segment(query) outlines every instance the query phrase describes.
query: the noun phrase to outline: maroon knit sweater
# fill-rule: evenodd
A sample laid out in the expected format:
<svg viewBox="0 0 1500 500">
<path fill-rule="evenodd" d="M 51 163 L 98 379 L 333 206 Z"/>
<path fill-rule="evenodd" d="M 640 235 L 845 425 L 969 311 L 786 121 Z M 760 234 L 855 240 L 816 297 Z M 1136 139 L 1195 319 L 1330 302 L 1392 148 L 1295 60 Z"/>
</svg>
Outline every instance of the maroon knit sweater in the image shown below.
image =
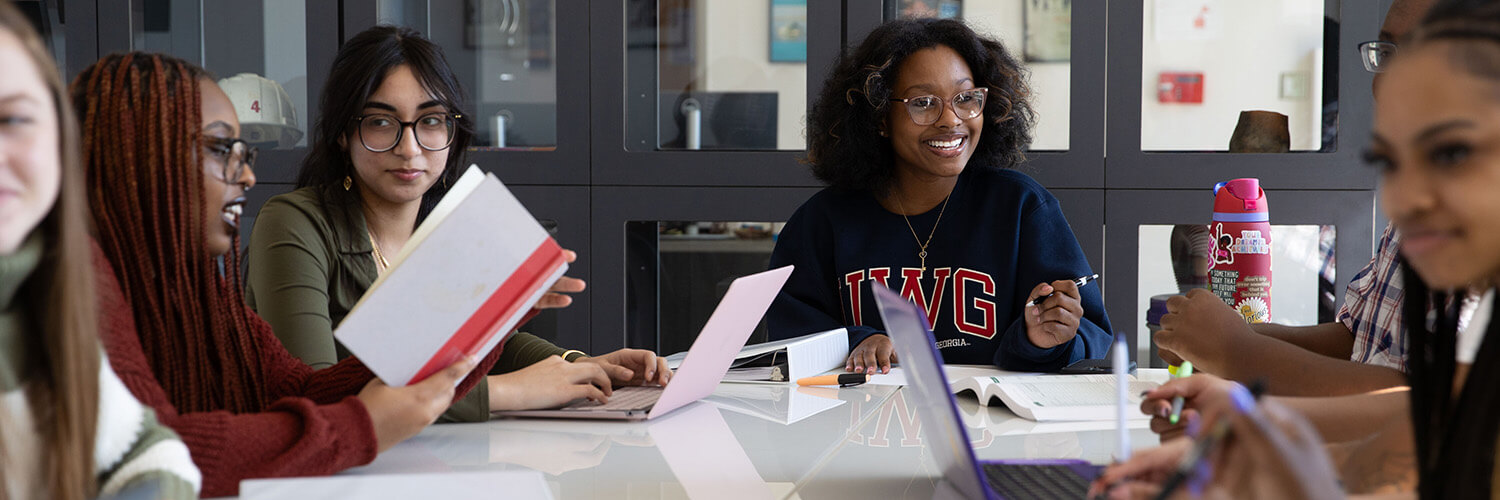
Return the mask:
<svg viewBox="0 0 1500 500">
<path fill-rule="evenodd" d="M 317 372 L 288 353 L 265 322 L 256 317 L 252 325 L 262 358 L 245 362 L 262 368 L 265 391 L 245 390 L 249 394 L 267 394 L 258 413 L 234 414 L 226 410 L 179 414 L 156 378 L 138 336 L 152 332 L 137 332 L 131 307 L 125 300 L 110 263 L 96 243 L 93 253 L 101 315 L 100 334 L 112 368 L 137 399 L 155 410 L 158 420 L 178 433 L 203 475 L 203 497 L 238 495 L 241 479 L 325 475 L 371 462 L 377 453 L 377 440 L 367 409 L 357 395 L 374 376 L 354 357 Z M 499 358 L 501 347 L 496 347 L 456 389 L 455 401 L 473 388 Z"/>
</svg>

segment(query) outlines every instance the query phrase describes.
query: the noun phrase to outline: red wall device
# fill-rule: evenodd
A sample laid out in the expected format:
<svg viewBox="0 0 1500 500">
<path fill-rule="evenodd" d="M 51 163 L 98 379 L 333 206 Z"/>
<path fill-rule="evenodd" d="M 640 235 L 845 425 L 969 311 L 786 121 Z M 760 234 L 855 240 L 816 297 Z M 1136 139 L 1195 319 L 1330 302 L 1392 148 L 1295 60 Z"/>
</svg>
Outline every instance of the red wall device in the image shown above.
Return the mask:
<svg viewBox="0 0 1500 500">
<path fill-rule="evenodd" d="M 1158 101 L 1162 103 L 1186 103 L 1201 104 L 1203 97 L 1203 74 L 1199 72 L 1160 72 L 1158 82 Z"/>
</svg>

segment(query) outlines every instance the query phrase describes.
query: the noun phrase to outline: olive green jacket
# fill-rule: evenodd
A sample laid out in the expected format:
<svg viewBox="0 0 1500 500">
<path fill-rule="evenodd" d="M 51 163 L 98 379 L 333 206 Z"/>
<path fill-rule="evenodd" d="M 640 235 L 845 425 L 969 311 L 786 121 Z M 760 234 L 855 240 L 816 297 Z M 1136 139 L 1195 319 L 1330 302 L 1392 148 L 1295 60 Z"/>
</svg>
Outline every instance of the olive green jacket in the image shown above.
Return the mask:
<svg viewBox="0 0 1500 500">
<path fill-rule="evenodd" d="M 349 220 L 327 216 L 322 208 L 316 188 L 302 188 L 292 192 L 272 197 L 259 212 L 250 239 L 247 260 L 246 299 L 250 307 L 268 322 L 289 352 L 316 369 L 328 367 L 351 354 L 333 337 L 333 331 L 377 278 L 377 271 L 363 213 L 351 206 Z M 492 373 L 504 373 L 522 368 L 552 355 L 562 355 L 564 350 L 541 338 L 517 331 L 505 342 L 503 354 Z M 483 421 L 489 418 L 489 394 L 487 381 L 482 382 L 443 415 L 441 421 Z"/>
</svg>

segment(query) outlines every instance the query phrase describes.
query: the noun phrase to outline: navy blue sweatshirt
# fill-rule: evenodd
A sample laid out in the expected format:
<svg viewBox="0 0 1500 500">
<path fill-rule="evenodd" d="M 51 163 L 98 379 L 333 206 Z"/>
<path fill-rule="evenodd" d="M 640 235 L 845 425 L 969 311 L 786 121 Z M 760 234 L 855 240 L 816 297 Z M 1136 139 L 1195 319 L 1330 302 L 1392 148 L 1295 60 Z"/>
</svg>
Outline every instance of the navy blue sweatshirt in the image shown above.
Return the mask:
<svg viewBox="0 0 1500 500">
<path fill-rule="evenodd" d="M 946 364 L 992 364 L 1006 370 L 1051 372 L 1082 358 L 1103 358 L 1112 338 L 1097 281 L 1080 288 L 1084 313 L 1076 338 L 1047 350 L 1036 346 L 1025 336 L 1024 301 L 1037 284 L 1089 275 L 1092 271 L 1054 196 L 1029 177 L 1014 170 L 970 168 L 959 176 L 945 211 L 941 204 L 926 213 L 910 217 L 910 224 L 925 241 L 935 222 L 939 224 L 929 243 L 925 274 L 918 256 L 920 245 L 901 215 L 886 211 L 870 193 L 825 189 L 806 201 L 783 227 L 771 258 L 770 268 L 793 264 L 797 267 L 767 313 L 769 336 L 774 340 L 841 327 L 849 328 L 851 349 L 870 336 L 884 332 L 870 287 L 878 281 L 918 303 L 926 312 Z"/>
</svg>

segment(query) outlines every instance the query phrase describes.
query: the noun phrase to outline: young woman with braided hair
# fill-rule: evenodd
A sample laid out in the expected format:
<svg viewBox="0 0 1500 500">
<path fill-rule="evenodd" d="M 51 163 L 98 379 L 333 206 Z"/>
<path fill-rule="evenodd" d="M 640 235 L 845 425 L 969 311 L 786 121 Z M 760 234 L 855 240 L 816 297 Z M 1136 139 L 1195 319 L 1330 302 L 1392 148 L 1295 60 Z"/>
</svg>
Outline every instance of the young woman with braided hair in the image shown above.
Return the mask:
<svg viewBox="0 0 1500 500">
<path fill-rule="evenodd" d="M 0 3 L 0 67 L 7 68 L 0 80 L 0 499 L 50 498 L 72 500 L 125 493 L 172 499 L 195 498 L 199 477 L 182 443 L 131 395 L 102 358 L 98 344 L 93 275 L 89 262 L 88 226 L 76 127 L 61 79 L 46 49 L 26 18 L 9 2 Z"/>
<path fill-rule="evenodd" d="M 1393 492 L 1374 490 L 1385 498 L 1500 500 L 1500 388 L 1500 310 L 1496 310 L 1496 287 L 1500 280 L 1500 168 L 1500 3 L 1493 0 L 1439 0 L 1401 48 L 1377 85 L 1371 147 L 1364 156 L 1381 177 L 1380 206 L 1402 236 L 1400 246 L 1405 293 L 1401 319 L 1409 333 L 1408 374 L 1411 419 L 1394 418 L 1385 433 L 1362 442 L 1335 474 L 1318 436 L 1303 419 L 1272 400 L 1257 404 L 1244 397 L 1228 397 L 1203 413 L 1230 416 L 1232 437 L 1217 455 L 1211 489 L 1203 494 L 1217 498 L 1342 498 L 1381 478 L 1415 474 L 1417 485 Z M 1140 481 L 1112 491 L 1116 497 L 1153 495 L 1186 448 L 1180 445 L 1136 454 L 1129 462 L 1112 468 L 1101 483 L 1132 477 Z M 1477 289 L 1483 296 L 1466 327 L 1458 329 L 1459 306 L 1446 296 Z M 1206 416 L 1198 427 L 1209 430 L 1217 422 Z"/>
<path fill-rule="evenodd" d="M 316 373 L 287 353 L 268 328 L 242 301 L 237 273 L 221 271 L 238 268 L 236 228 L 244 191 L 254 185 L 254 151 L 237 138 L 240 128 L 231 102 L 202 69 L 170 56 L 142 53 L 107 55 L 78 75 L 70 90 L 81 120 L 88 193 L 97 234 L 95 266 L 100 272 L 99 305 L 104 317 L 101 335 L 114 367 L 134 395 L 157 411 L 161 421 L 181 434 L 203 476 L 203 493 L 208 496 L 236 495 L 240 479 L 327 474 L 371 461 L 375 455 L 429 425 L 453 400 L 471 388 L 499 355 L 463 360 L 422 382 L 398 389 L 384 385 L 355 359 Z"/>
</svg>

